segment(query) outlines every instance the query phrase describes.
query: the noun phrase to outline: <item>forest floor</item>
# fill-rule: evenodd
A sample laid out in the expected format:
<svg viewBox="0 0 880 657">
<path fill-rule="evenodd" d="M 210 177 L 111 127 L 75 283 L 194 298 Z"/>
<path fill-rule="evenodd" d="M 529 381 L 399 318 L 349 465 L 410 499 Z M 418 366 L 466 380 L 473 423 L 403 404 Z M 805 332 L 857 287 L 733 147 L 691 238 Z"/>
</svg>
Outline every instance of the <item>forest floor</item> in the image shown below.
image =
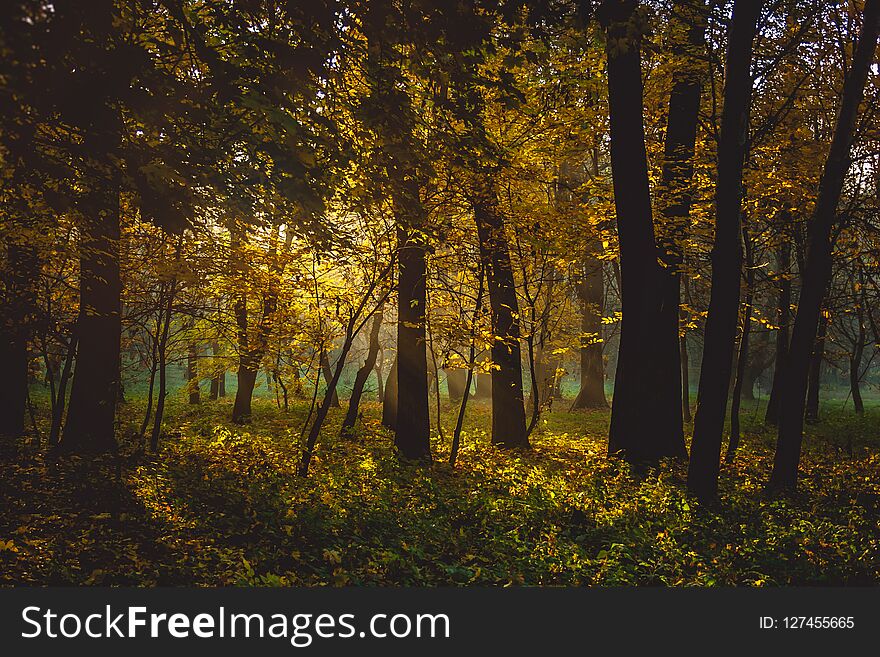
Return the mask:
<svg viewBox="0 0 880 657">
<path fill-rule="evenodd" d="M 690 585 L 877 584 L 880 572 L 880 408 L 869 408 L 864 417 L 825 407 L 822 423 L 808 428 L 798 493 L 773 499 L 762 492 L 772 464 L 773 433 L 760 426 L 758 412 L 744 411 L 745 437 L 735 463 L 722 469 L 720 503 L 703 507 L 684 495 L 685 463 L 666 463 L 646 476 L 634 478 L 623 464 L 605 457 L 608 411 L 554 412 L 543 418 L 532 437 L 533 450 L 502 452 L 489 445 L 489 408 L 470 405 L 459 462 L 454 470 L 447 463 L 454 408 L 443 409 L 444 437 L 434 437 L 435 463 L 429 467 L 400 465 L 393 455 L 391 434 L 378 425 L 378 404 L 365 403 L 365 423 L 354 441 L 336 438 L 344 407 L 330 414 L 308 479 L 296 476 L 305 401 L 284 413 L 266 398 L 255 400 L 255 418 L 247 428 L 229 424 L 231 399 L 191 406 L 174 401 L 159 458 L 144 454 L 130 438 L 143 404 L 124 404 L 121 458 L 96 461 L 52 457 L 26 443 L 3 445 L 0 461 L 0 580 L 1 584 L 186 585 Z"/>
</svg>

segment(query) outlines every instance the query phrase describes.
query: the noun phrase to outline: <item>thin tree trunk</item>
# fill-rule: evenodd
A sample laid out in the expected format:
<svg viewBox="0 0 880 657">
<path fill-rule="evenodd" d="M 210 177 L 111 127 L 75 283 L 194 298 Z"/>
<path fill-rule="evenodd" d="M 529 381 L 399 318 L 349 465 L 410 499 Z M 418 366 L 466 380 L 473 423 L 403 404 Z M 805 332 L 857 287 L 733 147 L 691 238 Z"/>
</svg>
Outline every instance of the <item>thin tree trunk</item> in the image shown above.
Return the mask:
<svg viewBox="0 0 880 657">
<path fill-rule="evenodd" d="M 398 370 L 398 359 L 396 354 L 385 383 L 385 391 L 383 403 L 382 422 L 383 426 L 393 430 L 396 426 L 397 416 L 398 382 L 397 374 Z"/>
<path fill-rule="evenodd" d="M 870 67 L 874 62 L 880 19 L 880 0 L 865 0 L 862 30 L 844 86 L 841 105 L 832 141 L 820 182 L 818 196 L 809 228 L 809 242 L 797 312 L 785 367 L 785 379 L 781 397 L 777 445 L 769 488 L 776 490 L 795 487 L 802 443 L 806 393 L 811 354 L 815 345 L 821 305 L 832 271 L 832 231 L 837 221 L 837 209 L 845 176 L 850 164 L 849 154 L 859 107 Z"/>
<path fill-rule="evenodd" d="M 138 440 L 142 448 L 146 430 L 149 425 L 152 416 L 155 384 L 158 365 L 158 343 L 159 333 L 161 329 L 162 320 L 161 315 L 157 321 L 156 334 L 151 340 L 150 374 L 149 379 L 147 400 L 144 417 L 138 432 Z M 162 302 L 160 297 L 160 303 Z"/>
<path fill-rule="evenodd" d="M 755 282 L 755 273 L 753 247 L 747 228 L 743 222 L 742 231 L 746 257 L 746 296 L 743 308 L 743 313 L 740 343 L 737 355 L 735 380 L 731 404 L 730 434 L 727 452 L 725 457 L 727 462 L 732 462 L 741 440 L 740 421 L 740 411 L 749 354 L 751 328 L 752 310 Z"/>
<path fill-rule="evenodd" d="M 198 346 L 193 343 L 188 346 L 187 363 L 187 370 L 186 374 L 187 378 L 188 394 L 190 404 L 199 404 L 201 400 L 200 395 L 199 381 L 197 369 Z"/>
<path fill-rule="evenodd" d="M 167 356 L 170 328 L 172 317 L 173 304 L 177 289 L 177 277 L 172 277 L 168 289 L 168 294 L 162 316 L 162 323 L 158 345 L 158 364 L 159 386 L 150 440 L 150 451 L 154 454 L 158 453 L 167 394 Z M 179 259 L 182 248 L 183 237 L 181 236 L 176 248 L 175 259 Z"/>
<path fill-rule="evenodd" d="M 808 388 L 805 412 L 805 418 L 807 422 L 814 423 L 819 421 L 819 397 L 822 365 L 824 358 L 824 350 L 828 319 L 825 312 L 821 312 L 818 326 L 817 337 L 811 357 L 808 378 Z"/>
<path fill-rule="evenodd" d="M 325 380 L 329 383 L 333 377 L 328 354 L 326 350 L 322 350 L 320 357 L 320 362 Z M 339 408 L 340 404 L 338 394 L 335 388 L 330 392 L 329 387 L 325 394 L 330 394 L 330 406 L 333 408 Z"/>
<path fill-rule="evenodd" d="M 779 399 L 784 371 L 783 365 L 788 350 L 791 303 L 791 282 L 789 268 L 790 268 L 791 242 L 784 236 L 777 252 L 778 266 L 778 275 L 782 277 L 779 286 L 777 313 L 777 322 L 779 327 L 776 333 L 776 350 L 773 380 L 765 416 L 765 423 L 772 426 L 776 426 L 778 422 Z M 783 220 L 788 218 L 788 213 L 782 213 Z"/>
<path fill-rule="evenodd" d="M 52 421 L 48 441 L 49 447 L 54 447 L 58 445 L 63 422 L 67 390 L 67 387 L 76 355 L 78 342 L 76 325 L 74 328 L 69 339 L 66 355 L 58 386 L 56 397 L 56 402 L 53 408 Z"/>
<path fill-rule="evenodd" d="M 722 116 L 718 143 L 715 238 L 712 254 L 712 280 L 709 308 L 705 330 L 704 348 L 688 474 L 688 491 L 704 500 L 716 497 L 723 430 L 733 361 L 738 317 L 742 256 L 741 231 L 742 177 L 745 155 L 752 80 L 750 72 L 754 39 L 762 2 L 737 0 L 734 5 L 729 31 Z"/>
<path fill-rule="evenodd" d="M 472 323 L 471 340 L 469 350 L 468 368 L 465 380 L 464 389 L 451 442 L 449 465 L 454 469 L 460 449 L 461 436 L 469 395 L 470 388 L 473 380 L 474 367 L 476 366 L 476 329 L 478 322 L 478 315 L 482 309 L 484 290 L 485 268 L 480 267 L 478 288 Z"/>
<path fill-rule="evenodd" d="M 366 382 L 375 367 L 379 349 L 379 336 L 383 320 L 383 309 L 381 306 L 375 314 L 371 328 L 368 351 L 364 364 L 357 372 L 347 410 L 341 429 L 341 435 L 348 438 L 351 434 L 356 421 L 360 402 Z"/>
<path fill-rule="evenodd" d="M 225 377 L 225 368 L 221 369 L 219 365 L 219 344 L 217 341 L 213 341 L 211 345 L 212 355 L 212 364 L 213 374 L 211 380 L 209 399 L 213 401 L 218 399 L 220 395 L 221 377 Z"/>
</svg>

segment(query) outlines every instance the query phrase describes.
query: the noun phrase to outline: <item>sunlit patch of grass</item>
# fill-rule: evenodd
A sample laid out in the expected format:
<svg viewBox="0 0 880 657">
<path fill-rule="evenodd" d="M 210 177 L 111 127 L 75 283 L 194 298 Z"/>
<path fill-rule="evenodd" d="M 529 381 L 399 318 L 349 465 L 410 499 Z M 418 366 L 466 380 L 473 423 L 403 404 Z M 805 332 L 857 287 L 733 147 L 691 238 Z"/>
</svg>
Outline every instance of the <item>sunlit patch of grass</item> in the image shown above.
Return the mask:
<svg viewBox="0 0 880 657">
<path fill-rule="evenodd" d="M 168 583 L 270 585 L 470 585 L 743 585 L 877 583 L 880 570 L 878 415 L 873 408 L 862 419 L 828 408 L 823 423 L 809 428 L 799 493 L 787 498 L 769 498 L 762 492 L 772 463 L 772 434 L 757 421 L 744 421 L 743 445 L 734 463 L 722 469 L 720 503 L 701 506 L 684 494 L 686 464 L 671 462 L 636 478 L 622 462 L 605 457 L 609 411 L 568 412 L 560 408 L 541 420 L 533 434 L 530 451 L 503 451 L 491 446 L 489 406 L 471 403 L 456 469 L 447 464 L 456 408 L 442 407 L 443 436 L 433 432 L 433 466 L 402 465 L 394 456 L 392 433 L 380 426 L 378 403 L 364 403 L 364 421 L 355 440 L 338 438 L 342 411 L 333 411 L 322 434 L 309 478 L 296 475 L 307 403 L 299 402 L 286 414 L 262 398 L 255 402 L 254 422 L 244 428 L 228 424 L 229 403 L 172 404 L 160 458 L 128 457 L 118 487 L 126 501 L 126 519 L 99 533 L 104 549 L 72 545 L 106 559 L 100 568 L 67 568 L 62 579 L 76 583 Z M 22 536 L 41 548 L 0 556 L 22 580 L 46 582 L 50 569 L 73 561 L 59 546 L 72 530 L 69 522 L 45 520 L 27 525 L 14 507 L 3 528 L 25 524 Z M 10 477 L 28 477 L 39 490 L 40 477 L 9 470 Z M 131 572 L 131 538 L 137 536 L 136 569 Z M 75 529 L 93 533 L 92 522 L 84 518 Z M 68 487 L 75 473 L 55 478 Z"/>
</svg>

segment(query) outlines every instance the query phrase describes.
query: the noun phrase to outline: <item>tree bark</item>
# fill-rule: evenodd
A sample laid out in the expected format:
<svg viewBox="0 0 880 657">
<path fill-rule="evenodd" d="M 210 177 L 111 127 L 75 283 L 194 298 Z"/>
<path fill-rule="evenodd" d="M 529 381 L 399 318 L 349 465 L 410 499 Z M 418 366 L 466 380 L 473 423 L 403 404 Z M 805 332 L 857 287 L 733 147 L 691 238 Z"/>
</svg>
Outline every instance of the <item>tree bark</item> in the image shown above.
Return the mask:
<svg viewBox="0 0 880 657">
<path fill-rule="evenodd" d="M 730 427 L 730 434 L 727 453 L 725 458 L 727 462 L 732 462 L 739 445 L 741 437 L 739 417 L 749 355 L 752 310 L 755 282 L 755 271 L 752 241 L 743 221 L 742 234 L 746 257 L 746 297 L 743 307 L 739 349 L 737 355 L 735 379 L 731 404 Z"/>
<path fill-rule="evenodd" d="M 320 365 L 322 368 L 324 378 L 328 385 L 327 392 L 324 393 L 330 395 L 330 406 L 333 408 L 339 408 L 340 404 L 338 395 L 335 386 L 332 391 L 329 388 L 329 383 L 333 377 L 333 373 L 330 364 L 328 354 L 326 350 L 322 350 L 320 357 Z"/>
<path fill-rule="evenodd" d="M 712 280 L 709 308 L 705 330 L 704 348 L 688 474 L 688 490 L 702 500 L 716 497 L 722 438 L 731 375 L 738 318 L 742 256 L 741 231 L 742 176 L 746 148 L 747 130 L 752 82 L 750 71 L 754 39 L 762 2 L 737 0 L 734 5 L 729 31 L 722 116 L 718 142 L 715 238 L 712 253 Z"/>
<path fill-rule="evenodd" d="M 791 257 L 791 242 L 784 237 L 777 252 L 778 268 L 778 274 L 781 278 L 779 288 L 777 311 L 777 318 L 778 328 L 776 334 L 776 346 L 773 381 L 765 415 L 765 424 L 776 427 L 778 421 L 779 399 L 784 371 L 783 364 L 788 350 L 791 303 L 791 281 L 789 272 Z M 784 213 L 782 217 L 788 219 L 788 213 Z"/>
<path fill-rule="evenodd" d="M 489 182 L 480 189 L 474 190 L 472 201 L 477 230 L 481 258 L 486 271 L 492 330 L 494 338 L 491 346 L 492 370 L 492 443 L 501 447 L 529 447 L 529 442 L 526 429 L 522 373 L 518 302 L 503 218 L 498 207 L 494 189 Z"/>
<path fill-rule="evenodd" d="M 821 312 L 817 332 L 817 337 L 811 357 L 808 375 L 808 387 L 805 412 L 805 420 L 811 423 L 819 422 L 819 397 L 822 365 L 824 358 L 824 350 L 828 319 L 825 312 Z"/>
<path fill-rule="evenodd" d="M 781 396 L 777 446 L 769 486 L 773 491 L 796 486 L 802 442 L 806 392 L 811 354 L 815 345 L 821 305 L 832 271 L 832 231 L 837 221 L 837 209 L 845 176 L 850 164 L 850 150 L 859 106 L 862 99 L 869 69 L 874 62 L 880 19 L 880 0 L 865 0 L 862 29 L 844 86 L 841 104 L 830 148 L 820 182 L 817 200 L 809 227 L 808 247 L 797 312 L 785 366 L 785 378 Z"/>
<path fill-rule="evenodd" d="M 643 118 L 643 95 L 639 29 L 637 25 L 636 2 L 606 2 L 600 6 L 600 19 L 606 31 L 607 41 L 612 176 L 620 246 L 621 298 L 622 319 L 608 448 L 609 455 L 617 454 L 639 467 L 654 465 L 663 457 L 686 457 L 681 414 L 678 339 L 678 307 L 670 308 L 666 303 L 668 278 L 658 263 L 658 251 L 655 241 L 648 177 Z M 674 317 L 675 333 L 670 332 L 670 312 Z"/>
<path fill-rule="evenodd" d="M 61 442 L 61 450 L 76 453 L 116 452 L 115 415 L 120 386 L 121 284 L 119 260 L 121 175 L 116 157 L 120 144 L 122 125 L 118 111 L 102 100 L 95 109 L 94 123 L 85 137 L 84 149 L 99 161 L 79 210 L 81 219 L 80 244 L 80 279 L 77 362 L 72 381 L 68 412 Z"/>
</svg>

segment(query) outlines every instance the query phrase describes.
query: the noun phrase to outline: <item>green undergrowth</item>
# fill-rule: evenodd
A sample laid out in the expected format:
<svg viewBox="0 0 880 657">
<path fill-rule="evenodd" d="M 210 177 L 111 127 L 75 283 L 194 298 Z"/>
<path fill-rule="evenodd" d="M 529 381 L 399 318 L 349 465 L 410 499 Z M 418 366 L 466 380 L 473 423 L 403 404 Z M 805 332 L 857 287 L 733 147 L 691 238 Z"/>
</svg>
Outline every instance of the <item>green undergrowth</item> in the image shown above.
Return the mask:
<svg viewBox="0 0 880 657">
<path fill-rule="evenodd" d="M 475 403 L 469 411 L 459 462 L 454 470 L 447 463 L 455 409 L 443 409 L 444 436 L 433 436 L 433 466 L 399 464 L 392 449 L 392 435 L 378 424 L 378 404 L 369 403 L 355 439 L 337 438 L 342 410 L 331 412 L 308 478 L 298 477 L 300 434 L 307 407 L 303 401 L 286 414 L 264 399 L 255 401 L 254 422 L 244 427 L 229 424 L 229 401 L 189 405 L 172 403 L 160 457 L 146 456 L 130 438 L 141 405 L 127 402 L 121 425 L 122 457 L 95 461 L 53 457 L 27 443 L 4 446 L 2 473 L 5 491 L 0 506 L 0 580 L 7 584 L 192 585 L 696 585 L 877 584 L 880 573 L 880 459 L 877 448 L 880 413 L 871 408 L 863 419 L 842 411 L 823 411 L 823 423 L 808 428 L 799 491 L 786 498 L 767 497 L 763 490 L 772 462 L 773 435 L 745 410 L 743 446 L 734 464 L 722 468 L 720 502 L 706 506 L 689 499 L 684 492 L 685 463 L 668 463 L 636 478 L 623 463 L 605 456 L 608 411 L 553 412 L 539 423 L 528 451 L 500 451 L 489 444 L 490 410 Z"/>
</svg>

